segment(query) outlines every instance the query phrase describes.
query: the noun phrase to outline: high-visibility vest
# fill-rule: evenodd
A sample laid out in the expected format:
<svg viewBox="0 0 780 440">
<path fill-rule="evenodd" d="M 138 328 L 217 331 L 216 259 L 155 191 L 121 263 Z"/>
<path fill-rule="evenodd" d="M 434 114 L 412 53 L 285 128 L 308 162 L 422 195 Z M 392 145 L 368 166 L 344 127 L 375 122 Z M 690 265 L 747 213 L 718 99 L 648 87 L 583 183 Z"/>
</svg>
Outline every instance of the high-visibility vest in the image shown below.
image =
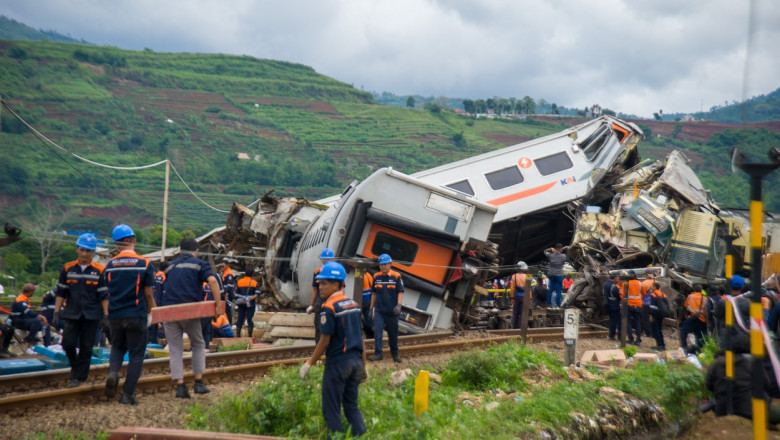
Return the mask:
<svg viewBox="0 0 780 440">
<path fill-rule="evenodd" d="M 706 312 L 707 312 L 705 304 L 706 298 L 699 292 L 694 292 L 689 294 L 684 303 L 684 306 L 688 312 L 691 317 L 696 315 L 697 313 L 699 314 L 698 319 L 701 321 L 706 323 Z"/>
<path fill-rule="evenodd" d="M 639 281 L 635 279 L 627 281 L 628 295 L 628 307 L 642 307 L 642 300 L 641 285 Z M 624 284 L 625 289 L 626 284 Z"/>
</svg>

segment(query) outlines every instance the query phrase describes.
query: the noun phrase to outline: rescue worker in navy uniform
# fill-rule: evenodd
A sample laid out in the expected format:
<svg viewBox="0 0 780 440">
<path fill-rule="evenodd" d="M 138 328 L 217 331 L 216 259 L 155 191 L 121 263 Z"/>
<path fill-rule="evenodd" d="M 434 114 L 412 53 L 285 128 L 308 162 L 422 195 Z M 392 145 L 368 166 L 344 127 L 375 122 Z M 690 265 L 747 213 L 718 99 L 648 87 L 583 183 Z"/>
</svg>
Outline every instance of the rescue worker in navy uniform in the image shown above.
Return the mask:
<svg viewBox="0 0 780 440">
<path fill-rule="evenodd" d="M 61 316 L 65 321 L 62 344 L 71 366 L 69 387 L 77 387 L 88 378 L 93 347 L 95 343 L 98 326 L 103 317 L 103 303 L 108 301 L 107 292 L 98 293 L 98 285 L 104 266 L 92 261 L 97 241 L 96 237 L 90 233 L 84 233 L 76 240 L 77 259 L 65 264 L 60 274 L 56 290 L 54 314 L 54 322 L 59 322 Z"/>
<path fill-rule="evenodd" d="M 208 283 L 211 292 L 220 292 L 217 278 L 213 273 L 208 262 L 198 258 L 198 242 L 193 239 L 184 239 L 180 242 L 181 256 L 172 261 L 167 272 L 166 288 L 163 305 L 172 305 L 204 301 L 203 282 Z M 203 338 L 201 317 L 163 323 L 170 350 L 169 362 L 172 380 L 177 383 L 176 398 L 191 398 L 183 377 L 183 334 L 187 333 L 190 339 L 192 348 L 192 359 L 191 363 L 195 381 L 193 390 L 197 394 L 204 394 L 212 391 L 202 382 L 202 376 L 205 369 L 205 352 L 206 344 Z M 218 294 L 213 296 L 215 303 L 214 318 L 218 318 L 221 313 L 221 301 Z M 206 318 L 208 325 L 211 319 Z"/>
<path fill-rule="evenodd" d="M 314 313 L 315 343 L 319 341 L 320 334 L 319 323 L 319 316 L 321 311 L 321 307 L 324 301 L 319 293 L 319 280 L 316 278 L 322 267 L 315 269 L 313 273 L 312 288 L 311 293 L 310 304 L 306 309 L 306 313 Z M 334 251 L 329 248 L 324 248 L 320 254 L 320 260 L 323 265 L 330 261 L 334 261 L 335 257 Z"/>
<path fill-rule="evenodd" d="M 373 320 L 370 312 L 371 308 L 370 307 L 374 277 L 367 269 L 363 276 L 362 304 L 361 304 L 363 323 L 363 328 L 369 338 L 373 335 Z"/>
<path fill-rule="evenodd" d="M 50 324 L 52 326 L 56 329 L 61 329 L 62 327 L 60 320 L 55 320 L 54 315 L 56 300 L 56 295 L 54 290 L 48 290 L 44 295 L 41 301 L 41 309 L 40 314 L 45 317 Z"/>
<path fill-rule="evenodd" d="M 662 330 L 663 326 L 663 320 L 668 316 L 667 314 L 670 309 L 670 305 L 668 300 L 668 296 L 660 290 L 660 283 L 654 280 L 652 286 L 648 292 L 650 299 L 650 311 L 651 331 L 656 343 L 654 350 L 664 351 L 666 348 Z"/>
<path fill-rule="evenodd" d="M 361 319 L 361 310 L 359 304 L 345 296 L 343 291 L 346 274 L 344 267 L 338 262 L 327 262 L 322 268 L 316 279 L 320 281 L 319 291 L 324 300 L 320 316 L 321 336 L 311 357 L 300 368 L 299 375 L 302 380 L 306 376 L 310 368 L 324 353 L 326 357 L 322 383 L 322 410 L 329 432 L 342 432 L 341 409 L 343 405 L 345 417 L 351 427 L 351 433 L 353 437 L 363 436 L 367 431 L 363 417 L 358 407 L 359 384 L 367 379 L 366 356 L 363 346 Z"/>
<path fill-rule="evenodd" d="M 151 310 L 155 305 L 153 295 L 154 277 L 155 269 L 148 259 L 139 255 L 135 251 L 136 241 L 134 231 L 128 225 L 120 224 L 112 231 L 112 239 L 120 252 L 107 263 L 99 281 L 98 289 L 99 295 L 108 295 L 108 301 L 103 302 L 104 314 L 108 316 L 108 324 L 111 335 L 111 347 L 109 363 L 109 371 L 104 390 L 106 397 L 113 398 L 116 394 L 118 386 L 118 375 L 125 353 L 129 353 L 129 360 L 126 371 L 126 376 L 119 402 L 121 404 L 138 405 L 134 390 L 141 375 L 147 338 L 147 329 L 151 323 Z"/>
<path fill-rule="evenodd" d="M 371 317 L 374 322 L 375 354 L 368 357 L 370 361 L 383 360 L 382 348 L 383 330 L 387 331 L 391 355 L 396 363 L 403 362 L 398 351 L 398 325 L 403 297 L 404 287 L 400 273 L 391 269 L 392 258 L 387 254 L 379 255 L 379 270 L 374 276 L 371 301 Z"/>
<path fill-rule="evenodd" d="M 606 310 L 609 316 L 608 339 L 614 340 L 616 335 L 619 340 L 621 337 L 621 329 L 622 325 L 621 318 L 621 302 L 623 295 L 622 290 L 619 286 L 620 276 L 616 274 L 612 278 L 607 280 L 603 287 L 603 292 L 605 299 L 605 304 Z"/>
<path fill-rule="evenodd" d="M 201 328 L 207 352 L 213 338 L 212 321 L 212 317 L 205 317 L 201 318 Z M 211 286 L 208 282 L 204 281 L 202 284 L 203 294 L 203 301 L 214 301 L 214 297 L 212 293 Z M 215 274 L 215 278 L 220 289 L 220 298 L 224 297 L 224 291 L 220 277 Z M 217 319 L 216 315 L 213 319 Z"/>
<path fill-rule="evenodd" d="M 34 311 L 29 305 L 30 300 L 38 286 L 32 283 L 26 283 L 23 287 L 22 291 L 16 298 L 12 305 L 10 318 L 12 326 L 19 329 L 28 331 L 28 335 L 23 341 L 33 345 L 40 340 L 37 339 L 37 333 L 42 330 L 44 331 L 44 346 L 50 345 L 50 330 L 48 320 L 42 315 Z"/>
<path fill-rule="evenodd" d="M 225 312 L 228 323 L 232 326 L 233 321 L 232 308 L 232 302 L 234 298 L 236 286 L 235 274 L 229 265 L 229 258 L 223 258 L 223 259 L 217 268 L 219 274 L 221 274 L 222 289 L 221 300 L 226 302 Z"/>
<path fill-rule="evenodd" d="M 252 337 L 254 325 L 253 318 L 255 311 L 255 302 L 261 293 L 257 282 L 251 276 L 247 275 L 238 281 L 236 292 L 236 304 L 238 308 L 238 314 L 235 333 L 237 337 L 241 337 L 241 328 L 244 322 L 247 321 L 248 337 Z"/>
<path fill-rule="evenodd" d="M 13 327 L 2 322 L 0 322 L 0 359 L 15 357 L 15 354 L 10 353 L 8 350 L 13 336 L 14 331 Z"/>
<path fill-rule="evenodd" d="M 155 304 L 160 305 L 163 303 L 164 284 L 166 279 L 166 275 L 165 273 L 169 265 L 169 262 L 162 261 L 154 275 L 153 299 L 154 297 Z M 160 324 L 156 323 L 148 327 L 148 343 L 158 344 L 159 332 Z"/>
</svg>

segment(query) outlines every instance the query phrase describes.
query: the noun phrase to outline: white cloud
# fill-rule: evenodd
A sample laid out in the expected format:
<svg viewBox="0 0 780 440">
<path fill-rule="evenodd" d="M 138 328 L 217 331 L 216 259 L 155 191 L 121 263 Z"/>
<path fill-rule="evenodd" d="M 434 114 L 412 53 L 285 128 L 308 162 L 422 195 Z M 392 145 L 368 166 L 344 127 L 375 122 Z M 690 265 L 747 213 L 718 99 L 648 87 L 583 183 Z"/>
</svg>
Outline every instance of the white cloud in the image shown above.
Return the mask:
<svg viewBox="0 0 780 440">
<path fill-rule="evenodd" d="M 0 0 L 1 13 L 35 28 L 49 29 L 94 43 L 138 50 L 148 47 L 156 51 L 242 54 L 305 64 L 336 79 L 369 90 L 411 94 L 473 98 L 528 96 L 578 108 L 597 103 L 611 109 L 647 116 L 661 108 L 666 112 L 691 112 L 742 99 L 744 72 L 747 97 L 770 92 L 779 87 L 776 72 L 780 71 L 780 59 L 775 48 L 780 44 L 780 3 L 770 0 L 757 0 L 752 45 L 745 70 L 748 41 L 749 3 L 724 0 L 678 2 L 674 0 L 564 2 L 493 0 L 307 0 L 287 2 L 241 0 L 226 2 L 211 0 L 152 1 L 42 0 L 31 2 Z"/>
</svg>

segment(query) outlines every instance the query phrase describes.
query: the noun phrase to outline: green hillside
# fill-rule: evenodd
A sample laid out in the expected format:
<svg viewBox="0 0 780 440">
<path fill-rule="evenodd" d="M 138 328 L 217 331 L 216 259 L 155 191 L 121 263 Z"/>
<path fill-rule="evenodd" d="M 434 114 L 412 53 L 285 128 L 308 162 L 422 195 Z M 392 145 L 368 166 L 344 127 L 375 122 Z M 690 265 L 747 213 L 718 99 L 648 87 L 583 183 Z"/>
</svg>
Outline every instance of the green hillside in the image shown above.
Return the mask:
<svg viewBox="0 0 780 440">
<path fill-rule="evenodd" d="M 125 167 L 140 166 L 168 158 L 194 191 L 210 205 L 226 211 L 232 202 L 249 203 L 273 188 L 277 195 L 294 195 L 314 199 L 339 193 L 352 179 L 361 179 L 379 167 L 392 166 L 406 174 L 560 130 L 564 124 L 533 121 L 515 122 L 466 119 L 449 112 L 387 107 L 376 104 L 369 94 L 322 75 L 303 65 L 236 56 L 139 52 L 77 44 L 0 40 L 0 96 L 42 134 L 72 153 L 97 162 Z M 159 223 L 162 216 L 163 167 L 137 171 L 116 171 L 87 164 L 53 146 L 42 143 L 4 108 L 0 139 L 6 159 L 0 165 L 2 221 L 14 221 L 37 203 L 47 203 L 68 211 L 67 228 L 90 228 L 105 234 L 119 220 L 143 226 Z M 171 185 L 169 226 L 202 231 L 224 224 L 225 215 L 207 207 L 192 196 L 174 174 Z M 237 153 L 246 153 L 251 160 L 236 161 Z"/>
<path fill-rule="evenodd" d="M 248 204 L 273 189 L 276 195 L 315 199 L 338 194 L 348 183 L 387 165 L 408 174 L 555 132 L 584 120 L 538 115 L 524 119 L 473 119 L 432 103 L 416 109 L 381 105 L 369 94 L 297 64 L 238 56 L 141 52 L 82 44 L 0 40 L 0 95 L 10 108 L 0 107 L 0 222 L 24 225 L 26 239 L 0 249 L 0 276 L 11 274 L 19 283 L 30 281 L 52 284 L 58 266 L 74 254 L 73 240 L 51 232 L 58 230 L 92 230 L 106 238 L 115 224 L 125 221 L 136 228 L 142 253 L 159 249 L 165 174 L 162 166 L 134 171 L 105 168 L 77 158 L 118 167 L 137 167 L 168 159 L 200 200 L 172 172 L 168 216 L 171 244 L 181 233 L 199 234 L 224 224 L 232 202 Z M 636 120 L 648 138 L 639 144 L 642 156 L 658 160 L 674 149 L 683 150 L 713 197 L 727 207 L 748 207 L 748 183 L 745 174 L 730 174 L 728 149 L 735 146 L 764 161 L 767 149 L 780 145 L 780 120 L 742 125 L 705 121 L 678 122 Z M 54 213 L 45 236 L 54 239 L 57 252 L 44 264 L 40 247 L 31 236 L 48 211 Z M 775 172 L 764 183 L 766 209 L 780 212 L 780 172 Z M 11 113 L 11 108 L 41 134 L 35 134 Z M 237 159 L 242 152 L 249 160 Z"/>
<path fill-rule="evenodd" d="M 0 39 L 8 39 L 29 40 L 38 41 L 43 40 L 57 42 L 65 42 L 86 43 L 85 41 L 72 38 L 51 30 L 37 30 L 26 25 L 18 22 L 3 15 L 0 15 Z"/>
</svg>

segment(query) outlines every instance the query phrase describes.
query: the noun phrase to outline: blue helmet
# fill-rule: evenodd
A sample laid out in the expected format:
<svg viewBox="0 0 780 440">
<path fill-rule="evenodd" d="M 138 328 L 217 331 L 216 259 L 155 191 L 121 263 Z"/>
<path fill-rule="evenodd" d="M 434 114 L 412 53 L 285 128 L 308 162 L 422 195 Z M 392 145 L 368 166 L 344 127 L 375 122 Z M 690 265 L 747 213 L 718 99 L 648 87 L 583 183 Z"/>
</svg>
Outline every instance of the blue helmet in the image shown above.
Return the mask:
<svg viewBox="0 0 780 440">
<path fill-rule="evenodd" d="M 388 254 L 381 254 L 379 257 L 379 264 L 385 264 L 392 263 L 393 260 L 392 259 Z"/>
<path fill-rule="evenodd" d="M 738 290 L 743 288 L 745 284 L 744 278 L 742 276 L 738 275 L 733 275 L 730 282 L 732 290 Z"/>
<path fill-rule="evenodd" d="M 131 227 L 125 224 L 120 224 L 113 229 L 112 236 L 112 240 L 116 242 L 126 238 L 135 236 L 134 232 Z"/>
<path fill-rule="evenodd" d="M 329 248 L 325 248 L 321 251 L 320 255 L 320 259 L 333 259 L 335 258 L 335 254 L 333 250 Z"/>
<path fill-rule="evenodd" d="M 91 233 L 85 233 L 80 235 L 76 242 L 76 246 L 90 251 L 95 251 L 97 242 L 95 235 Z"/>
<path fill-rule="evenodd" d="M 344 266 L 337 262 L 326 262 L 322 267 L 319 273 L 315 278 L 317 280 L 333 280 L 344 281 L 346 278 L 346 272 Z"/>
</svg>

